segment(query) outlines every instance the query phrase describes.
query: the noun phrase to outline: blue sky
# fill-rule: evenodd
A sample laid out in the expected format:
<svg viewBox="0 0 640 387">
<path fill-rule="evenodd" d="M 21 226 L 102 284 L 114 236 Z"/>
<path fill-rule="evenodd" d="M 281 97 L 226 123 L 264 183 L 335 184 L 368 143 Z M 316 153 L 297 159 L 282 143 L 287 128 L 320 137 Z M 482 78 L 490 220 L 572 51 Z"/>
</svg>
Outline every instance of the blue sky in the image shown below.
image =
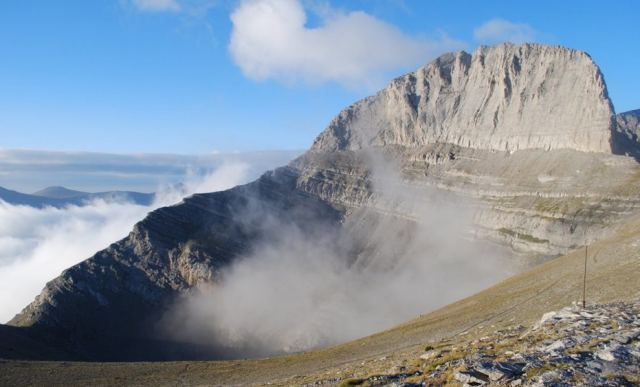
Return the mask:
<svg viewBox="0 0 640 387">
<path fill-rule="evenodd" d="M 383 86 L 388 80 L 429 61 L 442 52 L 508 40 L 560 44 L 587 51 L 602 68 L 617 112 L 639 108 L 640 33 L 637 24 L 640 1 L 555 1 L 518 2 L 508 1 L 461 2 L 382 0 L 327 1 L 281 0 L 225 1 L 219 0 L 4 0 L 0 8 L 0 148 L 11 148 L 128 153 L 197 153 L 306 148 L 336 113 L 343 107 Z"/>
</svg>

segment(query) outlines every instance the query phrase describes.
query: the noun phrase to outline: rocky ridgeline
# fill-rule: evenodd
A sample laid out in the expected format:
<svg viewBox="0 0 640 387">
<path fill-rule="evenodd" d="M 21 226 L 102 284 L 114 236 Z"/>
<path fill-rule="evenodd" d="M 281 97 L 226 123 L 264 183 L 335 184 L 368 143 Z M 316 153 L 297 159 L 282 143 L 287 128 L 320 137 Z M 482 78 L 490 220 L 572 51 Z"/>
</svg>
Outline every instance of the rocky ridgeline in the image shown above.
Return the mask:
<svg viewBox="0 0 640 387">
<path fill-rule="evenodd" d="M 558 311 L 544 314 L 539 322 L 529 329 L 519 326 L 496 332 L 489 336 L 480 338 L 458 346 L 440 345 L 428 346 L 420 358 L 397 365 L 389 374 L 371 376 L 365 379 L 333 380 L 344 385 L 370 385 L 433 386 L 447 384 L 471 386 L 492 385 L 519 386 L 570 386 L 574 385 L 625 386 L 640 385 L 640 301 L 633 303 L 619 303 L 582 307 L 576 304 Z"/>
<path fill-rule="evenodd" d="M 444 55 L 416 71 L 396 79 L 376 95 L 365 99 L 343 110 L 316 141 L 313 150 L 355 150 L 375 146 L 396 145 L 413 147 L 436 143 L 448 143 L 470 148 L 503 151 L 512 151 L 526 149 L 572 149 L 591 152 L 610 152 L 612 131 L 615 124 L 613 107 L 609 99 L 602 74 L 587 53 L 562 47 L 533 44 L 516 45 L 505 43 L 493 47 L 481 46 L 471 54 L 463 51 Z"/>
<path fill-rule="evenodd" d="M 445 54 L 415 71 L 395 79 L 383 90 L 342 110 L 316 139 L 310 152 L 296 165 L 301 172 L 300 188 L 331 202 L 357 208 L 366 205 L 381 207 L 380 203 L 372 204 L 367 165 L 359 166 L 357 155 L 382 149 L 401 165 L 403 176 L 412 187 L 430 186 L 459 194 L 486 207 L 475 216 L 475 234 L 508 246 L 531 262 L 532 254 L 541 259 L 566 253 L 584 242 L 585 235 L 598 240 L 611 223 L 638 210 L 636 183 L 639 178 L 634 159 L 617 156 L 624 154 L 640 159 L 638 111 L 615 114 L 602 74 L 588 54 L 568 48 L 535 44 L 514 45 L 506 43 L 490 47 L 479 47 L 471 53 L 461 52 Z"/>
<path fill-rule="evenodd" d="M 622 113 L 621 113 L 616 116 L 617 129 L 623 139 L 625 139 L 631 143 L 638 143 L 638 136 L 640 133 L 640 109 Z M 628 152 L 633 155 L 637 157 L 637 154 L 633 152 Z"/>
</svg>

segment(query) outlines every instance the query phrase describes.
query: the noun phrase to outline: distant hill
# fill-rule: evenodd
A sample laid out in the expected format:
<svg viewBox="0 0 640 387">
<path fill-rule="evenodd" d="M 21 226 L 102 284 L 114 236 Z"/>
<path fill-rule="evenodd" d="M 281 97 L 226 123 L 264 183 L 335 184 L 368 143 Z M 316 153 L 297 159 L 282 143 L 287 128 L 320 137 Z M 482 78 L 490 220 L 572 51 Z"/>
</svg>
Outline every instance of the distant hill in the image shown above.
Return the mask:
<svg viewBox="0 0 640 387">
<path fill-rule="evenodd" d="M 85 205 L 93 200 L 103 200 L 109 202 L 128 202 L 140 205 L 150 205 L 153 201 L 155 197 L 155 193 L 144 193 L 128 191 L 111 191 L 92 193 L 73 190 L 59 186 L 51 186 L 30 194 L 23 193 L 0 187 L 0 200 L 15 205 L 26 205 L 39 208 L 50 206 L 57 208 L 63 207 L 69 205 Z"/>
<path fill-rule="evenodd" d="M 73 190 L 60 186 L 51 186 L 38 191 L 31 195 L 59 199 L 68 199 L 82 197 L 89 193 Z"/>
<path fill-rule="evenodd" d="M 19 205 L 26 205 L 36 207 L 42 207 L 47 206 L 60 207 L 64 205 L 64 200 L 48 198 L 46 197 L 40 197 L 33 195 L 26 194 L 0 187 L 0 199 L 10 204 Z"/>
</svg>

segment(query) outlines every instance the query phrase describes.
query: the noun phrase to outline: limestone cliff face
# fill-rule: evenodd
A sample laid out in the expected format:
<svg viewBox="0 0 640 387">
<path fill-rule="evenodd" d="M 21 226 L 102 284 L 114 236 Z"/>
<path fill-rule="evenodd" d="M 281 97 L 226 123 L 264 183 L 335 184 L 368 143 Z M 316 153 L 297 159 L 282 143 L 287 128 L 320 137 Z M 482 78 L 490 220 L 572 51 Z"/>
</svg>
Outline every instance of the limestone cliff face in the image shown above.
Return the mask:
<svg viewBox="0 0 640 387">
<path fill-rule="evenodd" d="M 506 151 L 529 149 L 571 149 L 590 152 L 611 152 L 611 133 L 615 125 L 613 108 L 600 70 L 586 53 L 557 46 L 501 44 L 493 47 L 480 47 L 471 54 L 464 52 L 445 54 L 417 71 L 398 78 L 378 94 L 358 102 L 342 111 L 316 140 L 312 149 L 325 151 L 338 150 L 356 150 L 371 146 L 398 145 L 413 147 L 436 143 L 449 143 L 469 148 Z"/>
</svg>

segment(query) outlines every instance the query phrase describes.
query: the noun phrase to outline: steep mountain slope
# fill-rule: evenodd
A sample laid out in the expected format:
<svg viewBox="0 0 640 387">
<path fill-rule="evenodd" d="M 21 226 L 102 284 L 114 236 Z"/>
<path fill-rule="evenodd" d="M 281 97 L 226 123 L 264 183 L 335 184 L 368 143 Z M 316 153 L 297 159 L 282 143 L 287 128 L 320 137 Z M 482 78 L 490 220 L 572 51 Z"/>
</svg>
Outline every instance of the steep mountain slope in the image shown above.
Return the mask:
<svg viewBox="0 0 640 387">
<path fill-rule="evenodd" d="M 483 337 L 495 331 L 520 325 L 530 326 L 546 312 L 557 310 L 581 299 L 584 262 L 584 249 L 577 250 L 508 279 L 477 294 L 416 318 L 386 331 L 347 343 L 328 348 L 285 356 L 252 360 L 201 362 L 112 363 L 28 362 L 18 361 L 0 362 L 0 383 L 36 385 L 49 384 L 80 385 L 148 385 L 159 386 L 181 384 L 191 385 L 244 384 L 301 385 L 314 382 L 397 373 L 399 368 L 423 354 L 425 346 L 438 344 L 460 348 L 461 344 Z M 636 280 L 640 274 L 640 217 L 636 216 L 617 226 L 611 236 L 591 245 L 588 263 L 587 304 L 637 300 L 640 295 L 640 282 Z"/>
<path fill-rule="evenodd" d="M 424 219 L 416 216 L 418 208 L 427 208 L 427 219 L 436 207 L 454 208 L 450 218 L 457 218 L 462 207 L 472 210 L 474 225 L 455 225 L 454 234 L 496 241 L 513 249 L 525 263 L 565 253 L 589 240 L 596 240 L 611 234 L 613 225 L 637 212 L 640 201 L 640 168 L 634 159 L 618 154 L 619 127 L 599 69 L 585 53 L 560 47 L 503 44 L 493 47 L 481 47 L 473 53 L 447 54 L 415 72 L 392 81 L 386 89 L 343 110 L 315 141 L 311 150 L 287 166 L 266 174 L 254 183 L 217 193 L 194 195 L 178 205 L 157 210 L 137 225 L 130 235 L 51 281 L 36 299 L 9 323 L 56 339 L 54 345 L 81 359 L 174 359 L 214 357 L 223 349 L 226 356 L 234 356 L 230 350 L 175 342 L 149 327 L 180 297 L 192 291 L 196 285 L 217 283 L 220 271 L 238 259 L 295 228 L 306 239 L 326 238 L 345 254 L 352 266 L 397 265 L 400 257 L 415 252 L 415 230 Z M 443 193 L 449 205 L 432 204 Z M 452 329 L 451 321 L 441 327 L 443 333 Z M 636 150 L 637 145 L 627 141 L 626 149 Z"/>
<path fill-rule="evenodd" d="M 618 153 L 627 154 L 636 158 L 636 159 L 640 159 L 640 154 L 637 145 L 639 141 L 640 127 L 640 109 L 626 112 L 616 115 L 616 119 L 617 129 L 615 133 L 616 142 L 616 146 Z"/>
<path fill-rule="evenodd" d="M 211 357 L 216 355 L 206 348 L 183 349 L 169 342 L 158 341 L 150 327 L 164 312 L 163 307 L 170 304 L 177 295 L 199 282 L 215 280 L 217 270 L 235 256 L 247 251 L 270 233 L 261 217 L 268 215 L 295 225 L 311 235 L 315 228 L 324 228 L 339 221 L 340 214 L 327 205 L 294 189 L 295 178 L 284 168 L 264 176 L 256 182 L 224 192 L 192 196 L 179 205 L 156 210 L 136 226 L 128 238 L 114 244 L 90 259 L 65 271 L 61 276 L 47 284 L 44 290 L 30 306 L 12 320 L 11 324 L 52 331 L 52 336 L 65 338 L 58 345 L 72 348 L 79 358 L 95 359 L 197 357 Z"/>
<path fill-rule="evenodd" d="M 633 138 L 637 140 L 637 134 L 640 129 L 640 109 L 622 113 L 621 113 L 616 116 L 617 126 L 618 124 L 618 130 L 625 133 L 629 133 L 631 135 L 636 134 L 636 137 Z"/>
</svg>

